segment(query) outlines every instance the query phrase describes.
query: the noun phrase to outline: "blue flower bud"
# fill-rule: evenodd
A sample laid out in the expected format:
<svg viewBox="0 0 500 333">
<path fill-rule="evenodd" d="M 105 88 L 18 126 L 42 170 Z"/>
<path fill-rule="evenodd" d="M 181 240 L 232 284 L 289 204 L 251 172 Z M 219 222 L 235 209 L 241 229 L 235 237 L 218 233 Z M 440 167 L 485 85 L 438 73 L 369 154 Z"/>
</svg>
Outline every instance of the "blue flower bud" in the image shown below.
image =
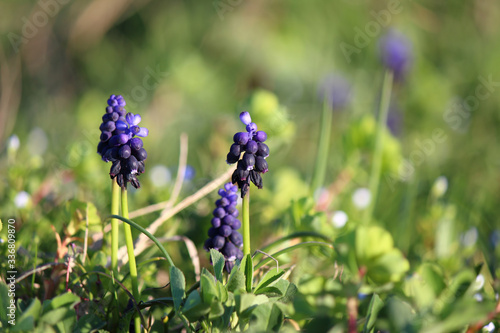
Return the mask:
<svg viewBox="0 0 500 333">
<path fill-rule="evenodd" d="M 243 111 L 245 112 L 241 112 L 239 118 L 240 116 L 240 120 L 244 123 L 243 124 L 247 125 L 251 123 L 251 117 L 249 113 L 250 112 Z"/>
<path fill-rule="evenodd" d="M 254 136 L 254 139 L 259 142 L 263 142 L 266 141 L 267 137 L 267 136 L 266 132 L 262 131 L 257 131 Z"/>
<path fill-rule="evenodd" d="M 234 143 L 241 145 L 245 145 L 248 142 L 249 138 L 248 133 L 243 132 L 239 132 L 235 134 L 233 138 Z"/>
</svg>

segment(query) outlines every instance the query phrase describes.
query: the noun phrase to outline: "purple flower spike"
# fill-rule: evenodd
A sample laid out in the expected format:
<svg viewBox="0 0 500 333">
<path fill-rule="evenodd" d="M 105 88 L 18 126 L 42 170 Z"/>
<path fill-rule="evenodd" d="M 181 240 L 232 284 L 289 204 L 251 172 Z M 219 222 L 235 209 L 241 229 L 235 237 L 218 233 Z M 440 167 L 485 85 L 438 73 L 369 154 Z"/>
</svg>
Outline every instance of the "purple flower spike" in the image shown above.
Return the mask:
<svg viewBox="0 0 500 333">
<path fill-rule="evenodd" d="M 101 133 L 97 152 L 101 155 L 102 159 L 107 162 L 111 161 L 113 164 L 110 170 L 110 178 L 115 179 L 120 187 L 126 188 L 128 181 L 136 188 L 140 188 L 140 184 L 137 179 L 137 175 L 143 173 L 145 169 L 144 161 L 147 157 L 147 152 L 143 147 L 143 143 L 141 139 L 133 136 L 144 137 L 148 135 L 148 129 L 137 126 L 141 120 L 141 116 L 126 112 L 125 107 L 126 103 L 124 99 L 121 95 L 111 95 L 107 102 L 106 112 L 102 117 L 103 122 L 100 127 Z"/>
<path fill-rule="evenodd" d="M 249 190 L 250 182 L 254 183 L 258 188 L 262 188 L 262 178 L 261 174 L 268 171 L 267 163 L 264 159 L 269 155 L 269 147 L 262 142 L 267 141 L 267 134 L 263 131 L 257 131 L 257 125 L 251 121 L 250 113 L 243 111 L 240 115 L 240 119 L 246 126 L 247 132 L 239 132 L 234 135 L 233 140 L 234 142 L 231 146 L 226 161 L 229 164 L 237 163 L 237 167 L 232 176 L 232 183 L 237 183 L 241 191 L 241 197 L 243 198 Z M 243 157 L 240 154 L 244 152 Z"/>
<path fill-rule="evenodd" d="M 395 30 L 390 30 L 386 35 L 382 37 L 379 43 L 381 59 L 385 67 L 393 71 L 396 79 L 403 79 L 410 67 L 412 60 L 412 47 L 410 42 L 405 35 Z"/>
<path fill-rule="evenodd" d="M 213 248 L 220 251 L 225 256 L 225 269 L 229 274 L 234 266 L 235 259 L 243 259 L 243 254 L 240 248 L 243 243 L 242 235 L 237 231 L 241 226 L 241 222 L 235 218 L 238 212 L 236 208 L 238 198 L 237 191 L 237 187 L 230 183 L 226 183 L 223 188 L 218 191 L 220 198 L 216 202 L 217 207 L 214 211 L 214 216 L 211 221 L 212 226 L 207 233 L 209 237 L 205 243 L 204 248 L 208 251 Z"/>
<path fill-rule="evenodd" d="M 252 122 L 251 117 L 249 113 L 250 112 L 243 111 L 245 112 L 241 112 L 239 118 L 240 116 L 240 120 L 244 123 L 243 124 L 247 125 L 251 123 Z"/>
</svg>

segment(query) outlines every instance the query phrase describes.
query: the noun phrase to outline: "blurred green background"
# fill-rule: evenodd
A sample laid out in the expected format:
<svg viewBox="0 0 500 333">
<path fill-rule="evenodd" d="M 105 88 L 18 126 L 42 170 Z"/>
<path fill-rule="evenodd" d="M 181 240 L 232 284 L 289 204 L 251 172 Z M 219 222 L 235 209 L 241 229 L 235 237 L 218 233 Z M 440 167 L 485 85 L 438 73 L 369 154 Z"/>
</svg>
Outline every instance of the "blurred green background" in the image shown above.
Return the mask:
<svg viewBox="0 0 500 333">
<path fill-rule="evenodd" d="M 257 248 L 278 234 L 284 234 L 292 229 L 288 211 L 291 202 L 307 195 L 314 168 L 322 108 L 316 92 L 321 81 L 330 73 L 342 74 L 352 85 L 351 102 L 343 111 L 334 113 L 325 187 L 336 184 L 332 199 L 323 209 L 328 217 L 336 210 L 346 211 L 349 219 L 345 228 L 336 228 L 329 221 L 318 229 L 335 237 L 354 227 L 362 214 L 351 199 L 356 189 L 367 187 L 374 139 L 374 123 L 384 70 L 379 61 L 377 42 L 391 27 L 405 34 L 412 43 L 413 64 L 405 80 L 394 85 L 390 116 L 395 125 L 386 145 L 380 196 L 375 209 L 375 218 L 395 237 L 395 243 L 410 261 L 441 257 L 457 270 L 462 260 L 452 255 L 463 250 L 467 261 L 483 253 L 494 272 L 498 267 L 499 192 L 500 65 L 500 2 L 492 0 L 442 2 L 428 1 L 250 1 L 238 0 L 194 1 L 107 0 L 81 1 L 4 1 L 0 1 L 0 72 L 0 210 L 4 219 L 13 216 L 21 222 L 20 245 L 29 249 L 34 233 L 41 237 L 40 251 L 54 253 L 52 223 L 60 233 L 68 223 L 63 208 L 68 199 L 93 202 L 102 218 L 110 209 L 109 165 L 102 162 L 96 152 L 101 119 L 109 94 L 122 94 L 127 102 L 127 111 L 142 114 L 142 124 L 151 132 L 144 142 L 148 157 L 140 191 L 131 191 L 131 210 L 169 199 L 177 170 L 180 133 L 186 133 L 189 138 L 188 162 L 195 174 L 183 184 L 181 197 L 187 196 L 228 169 L 224 160 L 234 133 L 244 129 L 237 116 L 243 109 L 251 112 L 259 128 L 268 132 L 271 154 L 263 191 L 253 191 L 252 222 L 255 227 L 252 248 Z M 201 250 L 215 197 L 215 192 L 177 215 L 164 226 L 164 233 L 189 235 Z M 357 51 L 346 57 L 342 44 L 357 47 Z M 439 176 L 441 186 L 447 185 L 447 191 L 431 190 Z M 155 218 L 150 215 L 137 220 L 145 226 Z M 273 235 L 262 226 L 277 226 Z M 432 138 L 438 130 L 439 142 Z"/>
</svg>

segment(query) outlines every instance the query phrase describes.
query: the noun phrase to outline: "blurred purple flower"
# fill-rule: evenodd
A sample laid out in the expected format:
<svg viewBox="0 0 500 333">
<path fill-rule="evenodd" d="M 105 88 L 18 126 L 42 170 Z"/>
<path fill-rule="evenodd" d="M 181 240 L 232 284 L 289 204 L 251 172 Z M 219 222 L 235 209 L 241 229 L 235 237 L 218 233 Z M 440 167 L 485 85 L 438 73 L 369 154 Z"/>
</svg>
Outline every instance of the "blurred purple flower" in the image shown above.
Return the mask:
<svg viewBox="0 0 500 333">
<path fill-rule="evenodd" d="M 379 42 L 380 54 L 383 65 L 388 69 L 392 70 L 396 79 L 403 79 L 410 67 L 412 62 L 412 45 L 408 38 L 400 32 L 395 30 L 389 30 L 389 32 L 381 38 Z"/>
<path fill-rule="evenodd" d="M 332 109 L 337 110 L 345 108 L 351 101 L 352 91 L 352 87 L 350 83 L 346 78 L 341 75 L 337 74 L 330 74 L 322 80 L 318 89 L 318 96 L 321 101 L 327 100 Z"/>
</svg>

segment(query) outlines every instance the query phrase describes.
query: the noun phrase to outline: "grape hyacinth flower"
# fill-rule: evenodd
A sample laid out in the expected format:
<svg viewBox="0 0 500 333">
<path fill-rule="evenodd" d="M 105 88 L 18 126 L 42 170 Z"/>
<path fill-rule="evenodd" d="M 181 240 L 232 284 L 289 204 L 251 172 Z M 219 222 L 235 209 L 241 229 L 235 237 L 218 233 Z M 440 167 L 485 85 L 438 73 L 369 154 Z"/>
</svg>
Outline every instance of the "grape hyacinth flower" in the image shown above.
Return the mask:
<svg viewBox="0 0 500 333">
<path fill-rule="evenodd" d="M 213 213 L 213 217 L 211 221 L 212 225 L 208 232 L 209 237 L 206 241 L 204 246 L 205 250 L 215 249 L 221 252 L 225 258 L 225 270 L 230 273 L 235 264 L 235 259 L 242 260 L 243 254 L 241 248 L 243 244 L 243 236 L 237 231 L 241 226 L 241 222 L 237 218 L 239 213 L 236 207 L 238 198 L 236 186 L 229 182 L 224 185 L 224 189 L 217 191 L 221 198 L 216 201 L 216 207 Z"/>
<path fill-rule="evenodd" d="M 234 135 L 233 139 L 234 143 L 231 145 L 226 162 L 229 164 L 237 163 L 237 167 L 232 176 L 232 182 L 237 184 L 241 191 L 241 197 L 243 198 L 249 190 L 251 180 L 260 190 L 263 186 L 261 174 L 268 172 L 268 165 L 265 159 L 269 156 L 269 149 L 265 142 L 267 138 L 266 132 L 257 130 L 257 125 L 253 123 L 248 112 L 241 112 L 240 119 L 246 127 L 247 132 L 239 132 Z"/>
<path fill-rule="evenodd" d="M 380 53 L 382 62 L 386 68 L 392 70 L 396 79 L 403 79 L 408 71 L 412 61 L 412 49 L 410 41 L 408 40 L 406 36 L 399 32 L 391 29 L 386 35 L 382 37 L 379 43 Z"/>
<path fill-rule="evenodd" d="M 100 142 L 97 147 L 97 151 L 101 156 L 103 161 L 112 163 L 110 170 L 110 178 L 115 179 L 120 187 L 125 188 L 129 181 L 136 188 L 141 187 L 136 175 L 143 173 L 145 169 L 144 162 L 147 157 L 147 152 L 143 147 L 143 143 L 140 137 L 146 137 L 148 134 L 148 128 L 138 126 L 141 120 L 141 115 L 130 113 L 126 113 L 125 107 L 126 103 L 121 95 L 111 95 L 107 102 L 106 112 L 102 118 Z"/>
</svg>

